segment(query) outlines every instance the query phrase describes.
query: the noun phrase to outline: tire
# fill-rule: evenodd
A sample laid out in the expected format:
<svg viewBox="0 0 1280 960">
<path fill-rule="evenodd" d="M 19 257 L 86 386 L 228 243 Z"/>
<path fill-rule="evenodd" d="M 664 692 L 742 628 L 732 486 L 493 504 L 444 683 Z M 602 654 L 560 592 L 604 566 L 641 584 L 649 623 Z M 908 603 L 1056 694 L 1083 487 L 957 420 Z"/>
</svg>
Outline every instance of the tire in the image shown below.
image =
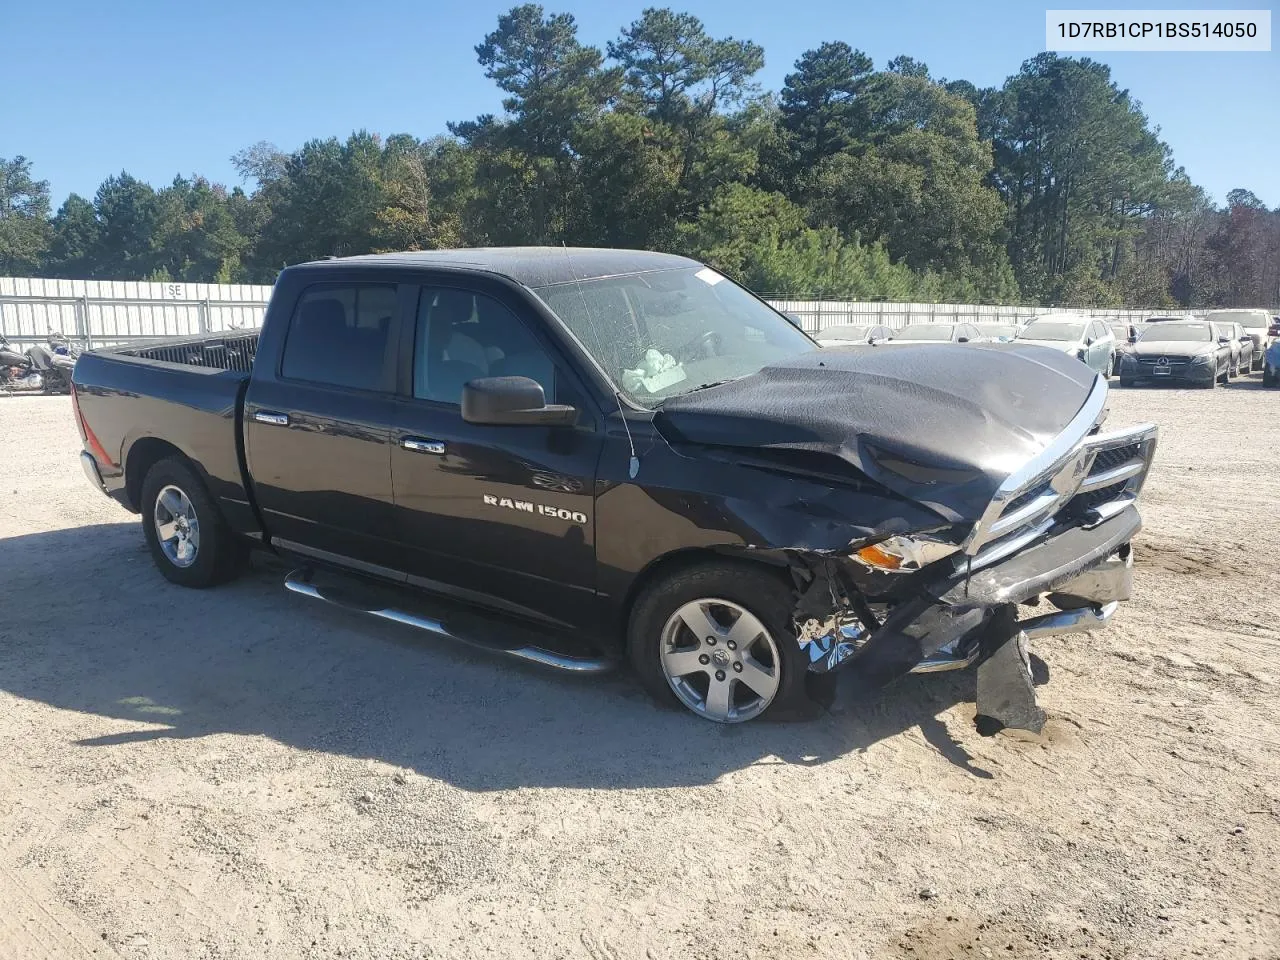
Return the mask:
<svg viewBox="0 0 1280 960">
<path fill-rule="evenodd" d="M 1231 373 L 1229 367 L 1216 379 L 1216 383 L 1227 384 L 1229 383 Z"/>
<path fill-rule="evenodd" d="M 723 723 L 744 722 L 768 712 L 776 716 L 803 704 L 807 664 L 791 624 L 793 592 L 784 580 L 764 567 L 720 560 L 681 569 L 647 587 L 634 606 L 628 626 L 628 656 L 643 685 L 659 701 L 680 704 L 701 718 Z M 697 636 L 689 625 L 689 618 L 703 625 Z"/>
<path fill-rule="evenodd" d="M 207 588 L 233 579 L 243 570 L 247 559 L 247 547 L 230 529 L 199 478 L 189 463 L 179 458 L 166 458 L 153 465 L 144 478 L 140 500 L 144 536 L 156 566 L 164 577 L 175 584 L 192 588 Z M 158 525 L 165 516 L 176 530 L 174 536 L 162 542 Z"/>
<path fill-rule="evenodd" d="M 1270 387 L 1275 385 L 1276 379 L 1272 373 L 1268 365 L 1264 364 L 1262 383 L 1264 387 Z"/>
<path fill-rule="evenodd" d="M 1263 369 L 1265 365 L 1265 357 L 1261 359 L 1254 359 L 1251 364 L 1250 368 L 1252 372 L 1257 372 Z"/>
</svg>

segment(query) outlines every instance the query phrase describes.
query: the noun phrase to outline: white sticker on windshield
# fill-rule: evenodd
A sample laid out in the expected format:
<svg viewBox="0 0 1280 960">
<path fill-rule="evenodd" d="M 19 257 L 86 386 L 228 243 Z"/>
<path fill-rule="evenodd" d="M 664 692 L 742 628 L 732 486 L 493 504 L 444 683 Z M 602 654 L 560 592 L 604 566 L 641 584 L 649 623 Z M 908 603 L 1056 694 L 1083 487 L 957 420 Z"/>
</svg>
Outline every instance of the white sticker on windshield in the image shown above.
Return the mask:
<svg viewBox="0 0 1280 960">
<path fill-rule="evenodd" d="M 696 277 L 709 285 L 713 286 L 725 279 L 724 277 L 714 270 L 708 267 L 704 267 L 695 273 Z"/>
</svg>

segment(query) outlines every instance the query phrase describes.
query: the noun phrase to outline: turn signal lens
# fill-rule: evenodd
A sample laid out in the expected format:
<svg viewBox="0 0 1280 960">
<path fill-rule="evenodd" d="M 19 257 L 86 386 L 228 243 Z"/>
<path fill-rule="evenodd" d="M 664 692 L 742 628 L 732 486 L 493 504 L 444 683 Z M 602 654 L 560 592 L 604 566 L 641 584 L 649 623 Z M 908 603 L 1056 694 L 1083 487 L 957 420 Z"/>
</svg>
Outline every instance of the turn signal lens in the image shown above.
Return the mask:
<svg viewBox="0 0 1280 960">
<path fill-rule="evenodd" d="M 862 547 L 851 554 L 851 559 L 875 570 L 886 572 L 913 572 L 960 550 L 958 545 L 923 534 L 913 536 L 891 536 L 877 543 Z"/>
<path fill-rule="evenodd" d="M 877 545 L 871 545 L 856 551 L 855 556 L 870 566 L 886 570 L 897 571 L 902 567 L 903 558 L 887 552 Z"/>
</svg>

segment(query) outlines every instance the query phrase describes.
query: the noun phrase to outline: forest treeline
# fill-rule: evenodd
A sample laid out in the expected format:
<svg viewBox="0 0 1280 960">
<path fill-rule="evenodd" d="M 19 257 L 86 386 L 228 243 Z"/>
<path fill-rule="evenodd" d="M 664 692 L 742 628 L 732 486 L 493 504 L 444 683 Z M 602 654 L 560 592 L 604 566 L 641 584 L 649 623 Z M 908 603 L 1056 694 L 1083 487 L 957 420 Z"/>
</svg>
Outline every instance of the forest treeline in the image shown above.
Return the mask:
<svg viewBox="0 0 1280 960">
<path fill-rule="evenodd" d="M 503 93 L 503 112 L 448 124 L 448 130 L 425 139 L 406 133 L 311 140 L 290 153 L 261 142 L 233 158 L 246 186 L 226 187 L 194 174 L 157 188 L 124 172 L 106 179 L 91 199 L 72 193 L 55 211 L 37 162 L 22 156 L 0 161 L 0 275 L 270 283 L 284 264 L 330 255 L 457 246 L 560 243 L 678 251 L 709 262 L 761 292 L 839 298 L 1155 306 L 1270 305 L 1280 304 L 1280 209 L 1269 210 L 1247 189 L 1232 190 L 1220 208 L 1182 170 L 1139 105 L 1099 62 L 1043 53 L 1028 60 L 998 89 L 934 77 L 924 63 L 899 55 L 879 69 L 865 53 L 838 39 L 804 52 L 775 93 L 755 83 L 766 53 L 756 41 L 709 35 L 699 18 L 667 9 L 648 8 L 602 49 L 581 43 L 573 17 L 528 4 L 512 8 L 475 49 L 481 68 Z"/>
</svg>

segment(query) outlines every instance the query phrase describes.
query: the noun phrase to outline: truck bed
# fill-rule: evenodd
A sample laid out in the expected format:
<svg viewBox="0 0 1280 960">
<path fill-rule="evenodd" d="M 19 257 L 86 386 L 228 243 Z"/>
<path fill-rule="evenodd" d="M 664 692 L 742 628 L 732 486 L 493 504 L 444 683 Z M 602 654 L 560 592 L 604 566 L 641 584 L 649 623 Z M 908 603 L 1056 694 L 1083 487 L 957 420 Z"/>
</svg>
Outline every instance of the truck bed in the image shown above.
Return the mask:
<svg viewBox="0 0 1280 960">
<path fill-rule="evenodd" d="M 188 457 L 196 466 L 233 530 L 253 537 L 261 534 L 244 467 L 242 404 L 258 340 L 257 332 L 234 336 L 220 335 L 98 349 L 80 355 L 72 381 L 82 429 L 91 432 L 99 448 L 94 452 L 106 491 L 136 513 L 141 478 L 153 462 L 177 450 Z"/>
<path fill-rule="evenodd" d="M 104 354 L 135 357 L 185 365 L 250 373 L 260 337 L 256 330 L 249 333 L 232 335 L 222 334 L 193 338 L 182 338 L 153 343 L 132 344 L 96 351 Z"/>
</svg>

